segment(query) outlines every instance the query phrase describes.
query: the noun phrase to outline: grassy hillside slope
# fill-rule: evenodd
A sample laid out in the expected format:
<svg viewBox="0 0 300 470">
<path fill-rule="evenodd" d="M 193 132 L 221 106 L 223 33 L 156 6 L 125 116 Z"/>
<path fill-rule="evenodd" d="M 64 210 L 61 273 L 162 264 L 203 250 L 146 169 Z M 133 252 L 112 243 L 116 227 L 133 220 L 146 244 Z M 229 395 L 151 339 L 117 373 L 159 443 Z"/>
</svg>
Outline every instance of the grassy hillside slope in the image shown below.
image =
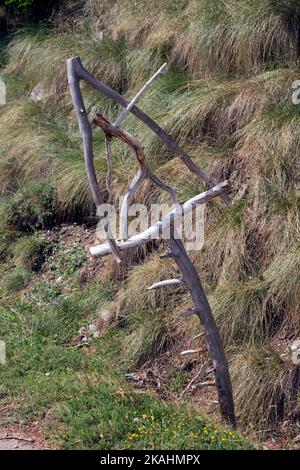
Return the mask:
<svg viewBox="0 0 300 470">
<path fill-rule="evenodd" d="M 115 89 L 130 98 L 151 74 L 166 60 L 169 65 L 169 71 L 161 77 L 141 101 L 140 106 L 158 121 L 199 164 L 218 179 L 229 178 L 232 184 L 234 204 L 228 208 L 218 200 L 209 203 L 206 212 L 205 244 L 202 251 L 193 253 L 193 259 L 201 274 L 223 337 L 230 362 L 235 397 L 240 421 L 269 426 L 297 418 L 299 411 L 299 368 L 292 364 L 286 353 L 289 345 L 299 334 L 300 260 L 299 185 L 299 154 L 300 108 L 291 102 L 291 84 L 300 77 L 299 65 L 300 41 L 300 9 L 297 0 L 224 0 L 105 1 L 87 0 L 79 13 L 60 16 L 50 28 L 29 27 L 12 38 L 7 48 L 1 54 L 3 65 L 1 73 L 7 83 L 8 104 L 0 109 L 1 267 L 5 288 L 4 299 L 10 296 L 12 277 L 22 282 L 13 288 L 18 291 L 30 278 L 30 270 L 37 268 L 20 259 L 26 248 L 28 256 L 41 245 L 34 234 L 65 222 L 78 222 L 93 225 L 95 217 L 84 168 L 81 142 L 66 80 L 65 59 L 78 54 L 87 69 Z M 198 322 L 179 319 L 179 313 L 189 307 L 190 300 L 184 291 L 150 294 L 145 290 L 152 282 L 173 272 L 171 264 L 160 262 L 157 250 L 131 255 L 135 267 L 118 269 L 112 260 L 105 262 L 99 276 L 105 284 L 113 285 L 113 294 L 106 307 L 114 320 L 112 329 L 103 338 L 116 328 L 121 334 L 119 349 L 129 368 L 140 367 L 149 359 L 157 361 L 178 346 L 190 347 L 192 331 L 198 332 Z M 177 187 L 181 201 L 197 193 L 204 187 L 197 178 L 188 174 L 178 159 L 141 124 L 129 115 L 123 126 L 145 144 L 145 152 L 157 174 Z M 135 163 L 127 149 L 113 141 L 114 168 L 112 201 L 122 194 L 135 173 Z M 99 110 L 113 121 L 120 109 L 85 86 L 84 92 L 89 113 Z M 104 180 L 106 170 L 103 135 L 96 129 L 94 135 L 97 173 Z M 146 183 L 139 195 L 139 201 L 155 202 L 165 198 Z M 38 84 L 43 88 L 44 99 L 38 103 L 27 98 Z M 22 304 L 13 307 L 23 319 Z M 97 301 L 97 316 L 104 314 Z M 60 315 L 60 302 L 52 308 Z"/>
</svg>

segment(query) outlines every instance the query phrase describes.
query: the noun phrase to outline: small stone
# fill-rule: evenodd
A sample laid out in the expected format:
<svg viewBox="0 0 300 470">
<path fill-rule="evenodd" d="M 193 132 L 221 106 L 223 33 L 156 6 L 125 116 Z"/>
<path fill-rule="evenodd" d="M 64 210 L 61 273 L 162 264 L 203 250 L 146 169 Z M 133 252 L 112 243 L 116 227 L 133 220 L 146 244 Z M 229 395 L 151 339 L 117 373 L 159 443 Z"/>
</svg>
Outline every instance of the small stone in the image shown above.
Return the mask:
<svg viewBox="0 0 300 470">
<path fill-rule="evenodd" d="M 30 100 L 34 102 L 45 102 L 47 99 L 55 94 L 55 88 L 52 84 L 51 86 L 47 85 L 47 83 L 41 81 L 34 87 L 30 94 L 29 99 Z"/>
</svg>

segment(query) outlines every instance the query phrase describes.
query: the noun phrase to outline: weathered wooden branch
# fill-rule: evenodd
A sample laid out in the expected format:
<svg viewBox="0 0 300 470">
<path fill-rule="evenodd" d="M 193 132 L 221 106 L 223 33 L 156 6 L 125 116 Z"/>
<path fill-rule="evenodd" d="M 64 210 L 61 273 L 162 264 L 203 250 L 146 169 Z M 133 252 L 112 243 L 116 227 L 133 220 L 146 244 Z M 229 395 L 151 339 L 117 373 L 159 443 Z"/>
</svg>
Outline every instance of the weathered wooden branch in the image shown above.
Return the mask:
<svg viewBox="0 0 300 470">
<path fill-rule="evenodd" d="M 204 333 L 199 333 L 201 334 L 198 334 L 192 337 L 194 338 L 191 339 L 195 340 L 200 338 L 204 336 Z"/>
<path fill-rule="evenodd" d="M 153 120 L 146 114 L 134 105 L 129 111 L 133 114 L 141 121 L 145 124 L 169 147 L 175 152 L 186 166 L 194 173 L 206 182 L 210 187 L 219 184 L 216 180 L 199 167 L 183 149 Z M 67 63 L 68 68 L 73 70 L 77 79 L 86 81 L 88 84 L 125 108 L 130 104 L 129 101 L 112 89 L 98 80 L 84 68 L 79 57 L 69 58 Z M 228 193 L 224 192 L 220 194 L 226 204 L 230 204 Z"/>
<path fill-rule="evenodd" d="M 130 202 L 132 201 L 134 195 L 138 188 L 142 183 L 145 179 L 145 173 L 140 169 L 132 181 L 127 192 L 124 197 L 123 200 L 120 211 L 120 235 L 123 240 L 128 239 L 128 214 Z"/>
<path fill-rule="evenodd" d="M 153 174 L 151 172 L 148 176 L 149 179 L 159 187 L 163 190 L 170 193 L 173 201 L 175 204 L 177 200 L 176 190 L 172 187 L 168 185 L 161 180 Z"/>
<path fill-rule="evenodd" d="M 91 248 L 91 254 L 95 256 L 102 256 L 111 253 L 120 261 L 120 251 L 138 246 L 150 240 L 158 238 L 168 226 L 171 230 L 168 242 L 172 254 L 182 277 L 181 281 L 174 279 L 157 283 L 149 288 L 154 289 L 168 285 L 185 285 L 193 299 L 195 307 L 191 312 L 199 317 L 203 327 L 208 349 L 212 358 L 216 385 L 222 417 L 229 423 L 235 426 L 235 417 L 231 383 L 228 366 L 219 331 L 196 269 L 188 255 L 182 242 L 175 232 L 177 218 L 191 211 L 198 204 L 202 204 L 216 195 L 220 195 L 226 203 L 230 202 L 227 192 L 228 182 L 218 184 L 215 180 L 195 164 L 189 156 L 148 116 L 135 106 L 130 107 L 130 103 L 124 98 L 97 80 L 82 66 L 79 58 L 71 58 L 67 63 L 69 83 L 83 141 L 86 168 L 93 197 L 97 208 L 102 204 L 101 196 L 93 163 L 92 133 L 80 90 L 79 80 L 84 80 L 96 89 L 120 104 L 142 121 L 162 139 L 177 154 L 190 170 L 198 175 L 210 186 L 209 190 L 192 198 L 183 205 L 177 204 L 173 211 L 169 212 L 164 218 L 142 233 L 124 241 L 117 242 L 110 237 L 110 226 L 106 224 L 105 229 L 108 236 L 108 243 Z M 175 201 L 175 191 L 160 180 L 151 173 L 141 145 L 135 138 L 118 127 L 112 125 L 100 115 L 95 115 L 94 122 L 102 128 L 109 143 L 112 137 L 118 137 L 129 145 L 134 151 L 140 166 L 139 171 L 129 188 L 122 214 L 128 214 L 128 205 L 133 194 L 141 182 L 143 178 L 149 178 L 158 186 L 171 193 Z M 207 351 L 203 348 L 183 352 L 183 354 Z M 107 146 L 107 158 L 111 160 L 111 149 Z"/>
<path fill-rule="evenodd" d="M 115 127 L 119 127 L 120 125 L 123 121 L 132 108 L 147 90 L 156 78 L 163 73 L 168 63 L 164 63 L 159 69 L 146 83 L 130 102 L 124 110 L 122 111 L 117 119 L 114 124 Z"/>
<path fill-rule="evenodd" d="M 187 215 L 192 211 L 195 206 L 206 203 L 208 201 L 221 193 L 226 189 L 228 190 L 229 186 L 228 180 L 192 198 L 182 205 L 178 204 L 176 205 L 174 210 L 165 215 L 162 220 L 157 222 L 146 230 L 137 235 L 131 237 L 125 241 L 117 241 L 118 248 L 122 251 L 139 246 L 146 243 L 147 241 L 159 238 L 161 233 L 164 233 L 174 218 L 175 224 L 178 219 L 182 217 L 183 214 Z M 111 248 L 107 243 L 104 243 L 90 248 L 91 256 L 104 256 L 112 253 Z"/>
<path fill-rule="evenodd" d="M 231 425 L 235 426 L 235 418 L 233 397 L 228 365 L 219 331 L 215 321 L 208 301 L 201 283 L 198 273 L 189 257 L 181 240 L 176 238 L 171 234 L 169 243 L 171 251 L 175 254 L 175 261 L 190 293 L 195 305 L 195 309 L 199 310 L 198 316 L 203 327 L 208 348 L 213 361 L 214 370 L 216 385 L 222 417 Z"/>
<path fill-rule="evenodd" d="M 197 384 L 198 387 L 205 387 L 216 386 L 216 383 L 213 381 L 208 381 L 204 382 Z"/>
<path fill-rule="evenodd" d="M 170 280 L 166 280 L 160 281 L 154 284 L 147 288 L 147 290 L 153 290 L 169 286 L 181 286 L 185 284 L 185 282 L 181 279 L 168 279 Z"/>
<path fill-rule="evenodd" d="M 92 132 L 83 100 L 81 92 L 79 80 L 74 62 L 71 60 L 67 60 L 67 66 L 68 80 L 72 98 L 74 105 L 78 121 L 81 136 L 83 141 L 85 166 L 91 191 L 98 214 L 98 211 L 103 202 L 101 195 L 94 165 L 94 160 L 92 136 Z M 118 262 L 121 262 L 121 255 L 110 229 L 109 224 L 105 223 L 104 225 L 104 229 L 107 235 L 108 243 L 114 256 Z"/>
</svg>

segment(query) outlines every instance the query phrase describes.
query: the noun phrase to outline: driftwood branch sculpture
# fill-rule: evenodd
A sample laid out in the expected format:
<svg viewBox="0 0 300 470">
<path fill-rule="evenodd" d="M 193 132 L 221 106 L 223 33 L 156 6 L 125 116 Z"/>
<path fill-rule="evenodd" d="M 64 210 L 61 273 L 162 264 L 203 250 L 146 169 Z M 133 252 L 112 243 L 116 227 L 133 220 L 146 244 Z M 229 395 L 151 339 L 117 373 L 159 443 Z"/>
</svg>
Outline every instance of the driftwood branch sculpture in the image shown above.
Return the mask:
<svg viewBox="0 0 300 470">
<path fill-rule="evenodd" d="M 112 170 L 111 139 L 117 138 L 128 144 L 133 151 L 139 164 L 139 169 L 129 188 L 121 209 L 121 240 L 116 241 L 112 237 L 108 223 L 104 224 L 108 239 L 106 243 L 90 248 L 92 256 L 104 256 L 112 253 L 119 262 L 123 251 L 141 245 L 152 239 L 157 239 L 165 229 L 170 229 L 170 235 L 168 241 L 170 251 L 160 257 L 161 259 L 170 258 L 174 260 L 181 274 L 181 279 L 172 279 L 158 282 L 148 288 L 152 290 L 166 287 L 180 286 L 187 288 L 194 303 L 194 309 L 183 313 L 182 317 L 193 315 L 198 316 L 203 327 L 208 350 L 212 358 L 215 381 L 222 417 L 231 425 L 235 426 L 235 417 L 231 383 L 228 366 L 219 331 L 203 288 L 197 271 L 187 253 L 183 243 L 176 233 L 176 222 L 179 217 L 190 212 L 199 204 L 203 204 L 215 196 L 220 196 L 227 203 L 231 202 L 228 195 L 229 184 L 227 181 L 219 183 L 195 164 L 186 152 L 182 149 L 148 116 L 135 106 L 138 97 L 130 102 L 92 76 L 82 65 L 78 57 L 67 60 L 68 79 L 83 141 L 85 163 L 92 194 L 97 208 L 101 205 L 102 201 L 93 163 L 92 134 L 91 128 L 84 105 L 80 87 L 80 80 L 84 80 L 97 90 L 114 100 L 126 109 L 114 125 L 110 123 L 98 113 L 92 121 L 103 130 L 105 135 L 108 166 L 107 183 L 109 191 Z M 191 199 L 182 205 L 176 204 L 176 190 L 165 184 L 152 173 L 147 162 L 142 145 L 133 136 L 118 127 L 128 112 L 132 113 L 149 127 L 166 144 L 177 154 L 190 170 L 203 179 L 208 184 L 209 189 Z M 135 192 L 141 183 L 146 178 L 171 195 L 175 208 L 166 215 L 162 219 L 140 234 L 128 238 L 128 229 L 127 225 L 128 207 Z M 197 348 L 194 352 L 205 352 L 207 348 Z M 147 89 L 147 85 L 142 90 Z"/>
</svg>

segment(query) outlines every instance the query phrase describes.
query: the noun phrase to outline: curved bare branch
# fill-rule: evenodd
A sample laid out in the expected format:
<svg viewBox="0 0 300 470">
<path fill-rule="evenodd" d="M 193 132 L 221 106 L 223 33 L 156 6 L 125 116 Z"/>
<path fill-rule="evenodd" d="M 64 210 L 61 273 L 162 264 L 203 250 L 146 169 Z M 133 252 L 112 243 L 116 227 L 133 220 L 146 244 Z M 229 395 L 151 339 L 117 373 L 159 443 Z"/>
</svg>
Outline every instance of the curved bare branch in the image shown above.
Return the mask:
<svg viewBox="0 0 300 470">
<path fill-rule="evenodd" d="M 68 80 L 73 101 L 79 125 L 81 136 L 83 141 L 85 165 L 89 183 L 94 202 L 98 211 L 99 206 L 103 203 L 98 183 L 94 164 L 94 160 L 92 136 L 92 132 L 83 100 L 78 77 L 75 68 L 74 63 L 71 58 L 67 63 Z M 107 234 L 108 242 L 112 252 L 118 262 L 121 263 L 121 257 L 120 252 L 111 232 L 109 225 L 107 223 L 104 228 Z"/>
<path fill-rule="evenodd" d="M 140 167 L 139 171 L 133 180 L 127 193 L 125 196 L 121 209 L 121 238 L 125 240 L 128 238 L 128 208 L 134 194 L 141 183 L 146 178 L 152 181 L 163 190 L 171 194 L 173 202 L 176 203 L 176 190 L 168 185 L 166 184 L 153 174 L 150 169 L 144 153 L 143 147 L 137 139 L 127 132 L 120 128 L 113 125 L 101 115 L 98 112 L 93 118 L 93 123 L 100 127 L 104 131 L 107 141 L 113 137 L 115 137 L 126 143 L 133 150 Z"/>
</svg>

